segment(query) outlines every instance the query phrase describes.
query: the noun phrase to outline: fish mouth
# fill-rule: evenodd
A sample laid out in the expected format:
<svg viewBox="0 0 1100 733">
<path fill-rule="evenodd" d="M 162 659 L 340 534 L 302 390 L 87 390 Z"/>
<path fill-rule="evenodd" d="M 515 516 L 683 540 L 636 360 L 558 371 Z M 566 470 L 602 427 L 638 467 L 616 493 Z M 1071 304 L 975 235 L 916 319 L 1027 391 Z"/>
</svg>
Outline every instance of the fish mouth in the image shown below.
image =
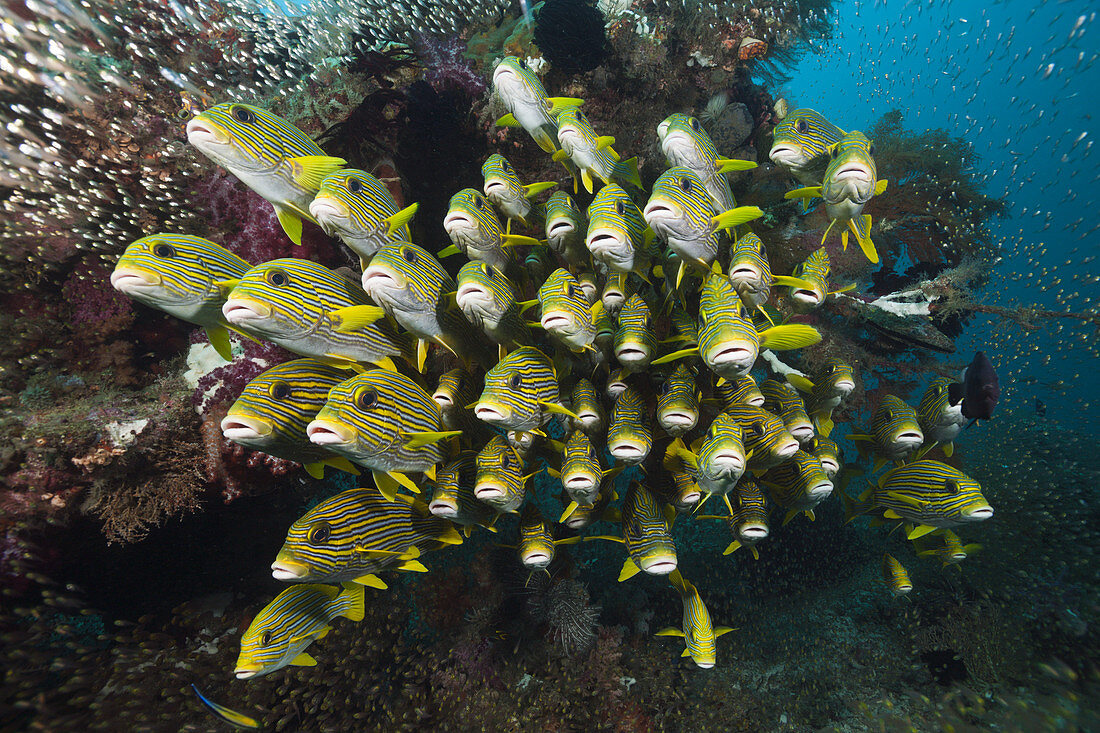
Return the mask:
<svg viewBox="0 0 1100 733">
<path fill-rule="evenodd" d="M 835 476 L 839 471 L 840 467 L 838 463 L 829 459 L 819 459 L 819 462 L 828 477 L 831 478 Z"/>
<path fill-rule="evenodd" d="M 634 345 L 628 345 L 622 347 L 616 351 L 616 357 L 622 364 L 635 364 L 643 362 L 650 356 L 649 351 Z"/>
<path fill-rule="evenodd" d="M 835 391 L 842 394 L 842 396 L 846 396 L 852 392 L 855 388 L 854 380 L 846 379 L 838 380 L 835 384 Z"/>
<path fill-rule="evenodd" d="M 259 668 L 253 667 L 238 667 L 234 670 L 234 674 L 237 679 L 249 679 L 258 675 L 259 673 Z"/>
<path fill-rule="evenodd" d="M 791 292 L 791 297 L 798 302 L 813 305 L 818 305 L 823 301 L 823 297 L 818 291 L 804 288 L 796 288 Z"/>
<path fill-rule="evenodd" d="M 525 555 L 520 559 L 525 566 L 536 568 L 542 568 L 548 566 L 551 560 L 550 555 L 543 551 L 536 551 Z"/>
<path fill-rule="evenodd" d="M 710 460 L 711 465 L 719 472 L 724 473 L 730 473 L 743 472 L 745 465 L 744 456 L 730 451 L 713 454 Z"/>
<path fill-rule="evenodd" d="M 334 198 L 327 196 L 318 196 L 313 199 L 309 206 L 309 213 L 321 223 L 327 222 L 334 223 L 348 220 L 348 210 L 341 202 Z"/>
<path fill-rule="evenodd" d="M 452 519 L 458 515 L 457 506 L 455 503 L 437 499 L 432 501 L 429 505 L 429 510 L 432 515 L 446 519 Z"/>
<path fill-rule="evenodd" d="M 706 660 L 693 660 L 697 666 L 702 669 L 710 669 L 715 666 L 715 662 Z"/>
<path fill-rule="evenodd" d="M 657 200 L 648 202 L 643 211 L 643 217 L 649 223 L 656 221 L 660 222 L 674 220 L 678 220 L 683 218 L 683 211 L 678 207 L 661 200 Z"/>
<path fill-rule="evenodd" d="M 716 366 L 725 366 L 730 365 L 743 364 L 753 360 L 755 356 L 752 350 L 741 346 L 728 346 L 713 353 L 709 361 Z"/>
<path fill-rule="evenodd" d="M 251 300 L 239 299 L 230 299 L 225 302 L 222 308 L 222 312 L 227 321 L 234 324 L 245 324 L 251 321 L 265 320 L 271 317 L 272 313 L 271 307 L 265 304 Z"/>
<path fill-rule="evenodd" d="M 799 443 L 792 438 L 789 442 L 785 442 L 776 448 L 776 455 L 780 458 L 785 460 L 794 456 L 800 448 Z"/>
<path fill-rule="evenodd" d="M 575 412 L 579 421 L 582 425 L 589 426 L 598 424 L 600 421 L 600 417 L 595 411 L 582 411 L 580 412 Z"/>
<path fill-rule="evenodd" d="M 361 283 L 364 291 L 373 298 L 375 294 L 391 290 L 403 290 L 406 286 L 404 279 L 397 276 L 389 270 L 379 266 L 371 265 L 363 272 Z"/>
<path fill-rule="evenodd" d="M 546 232 L 548 236 L 563 237 L 567 236 L 575 231 L 576 227 L 568 220 L 563 218 L 547 223 Z"/>
<path fill-rule="evenodd" d="M 915 447 L 919 446 L 923 443 L 924 437 L 921 432 L 912 430 L 903 432 L 897 435 L 893 442 L 901 447 L 907 447 L 911 446 Z"/>
<path fill-rule="evenodd" d="M 502 179 L 490 179 L 485 182 L 483 190 L 486 197 L 491 200 L 504 198 L 508 192 L 508 186 Z"/>
<path fill-rule="evenodd" d="M 583 529 L 588 523 L 585 518 L 571 516 L 564 522 L 564 526 L 570 529 Z"/>
<path fill-rule="evenodd" d="M 143 289 L 158 286 L 163 282 L 160 275 L 144 270 L 125 268 L 115 268 L 110 277 L 110 283 L 117 291 L 127 294 Z"/>
<path fill-rule="evenodd" d="M 666 120 L 665 120 L 658 124 L 657 129 L 657 133 L 660 140 L 661 138 L 662 144 L 665 140 L 670 127 L 670 123 Z"/>
<path fill-rule="evenodd" d="M 224 437 L 235 442 L 254 440 L 270 435 L 274 429 L 271 423 L 252 416 L 236 414 L 229 414 L 219 424 Z"/>
<path fill-rule="evenodd" d="M 609 382 L 606 386 L 606 393 L 610 398 L 615 399 L 624 392 L 627 386 L 625 382 L 619 381 L 614 382 Z"/>
<path fill-rule="evenodd" d="M 307 567 L 302 564 L 288 560 L 278 558 L 271 564 L 272 576 L 276 579 L 282 581 L 297 581 L 307 576 Z"/>
<path fill-rule="evenodd" d="M 307 425 L 306 432 L 307 436 L 312 443 L 323 446 L 338 445 L 347 445 L 352 443 L 355 436 L 346 426 L 329 420 L 315 419 Z"/>
<path fill-rule="evenodd" d="M 738 282 L 755 281 L 761 278 L 761 274 L 759 269 L 750 265 L 739 265 L 730 270 L 728 277 L 733 282 Z"/>
<path fill-rule="evenodd" d="M 510 414 L 506 414 L 496 406 L 483 402 L 479 402 L 475 407 L 475 416 L 482 421 L 490 423 L 498 423 L 506 421 Z"/>
<path fill-rule="evenodd" d="M 466 212 L 460 210 L 448 212 L 445 218 L 443 224 L 445 230 L 450 234 L 456 231 L 475 230 L 478 228 L 475 220 Z"/>
<path fill-rule="evenodd" d="M 674 411 L 663 414 L 660 419 L 663 425 L 678 428 L 683 428 L 687 429 L 693 427 L 696 423 L 698 419 L 697 414 L 693 414 L 683 411 Z"/>
<path fill-rule="evenodd" d="M 432 395 L 433 399 L 444 410 L 454 407 L 455 405 L 454 401 L 451 396 L 444 392 L 438 391 Z"/>
<path fill-rule="evenodd" d="M 589 235 L 586 244 L 587 247 L 593 255 L 597 255 L 604 254 L 617 248 L 621 248 L 624 244 L 624 238 L 619 234 L 605 230 L 602 231 L 599 230 Z"/>
<path fill-rule="evenodd" d="M 648 559 L 643 559 L 639 564 L 642 570 L 648 574 L 657 575 L 667 575 L 677 568 L 677 563 L 676 556 L 670 557 L 659 557 Z"/>
<path fill-rule="evenodd" d="M 492 300 L 490 293 L 480 284 L 467 282 L 459 286 L 456 292 L 456 301 L 461 307 L 462 303 L 470 301 L 487 302 Z"/>
<path fill-rule="evenodd" d="M 218 125 L 200 115 L 189 120 L 185 128 L 186 135 L 188 142 L 197 148 L 204 151 L 211 146 L 226 146 L 231 145 L 231 137 Z"/>
<path fill-rule="evenodd" d="M 813 427 L 808 424 L 801 424 L 788 428 L 789 431 L 798 443 L 803 444 L 814 438 L 815 433 Z"/>
<path fill-rule="evenodd" d="M 566 490 L 571 492 L 575 491 L 580 492 L 590 490 L 596 486 L 596 482 L 591 476 L 579 475 L 575 475 L 568 478 L 563 477 L 563 485 Z"/>
<path fill-rule="evenodd" d="M 645 445 L 640 441 L 629 439 L 617 439 L 609 442 L 609 451 L 616 458 L 628 464 L 635 464 L 642 461 L 646 456 L 648 451 Z"/>
<path fill-rule="evenodd" d="M 681 495 L 678 498 L 680 502 L 685 505 L 694 505 L 698 503 L 701 498 L 701 491 L 697 489 L 692 489 Z"/>
<path fill-rule="evenodd" d="M 808 497 L 812 500 L 822 500 L 830 495 L 833 490 L 833 484 L 829 481 L 822 481 L 810 488 L 807 493 Z"/>
<path fill-rule="evenodd" d="M 501 498 L 505 495 L 505 490 L 503 486 L 497 484 L 485 483 L 479 483 L 475 485 L 474 492 L 475 498 L 482 500 Z"/>
<path fill-rule="evenodd" d="M 749 523 L 738 528 L 738 533 L 742 539 L 752 542 L 757 542 L 767 538 L 769 534 L 769 529 L 765 524 L 757 523 Z"/>
<path fill-rule="evenodd" d="M 804 160 L 804 155 L 800 148 L 785 144 L 778 144 L 773 147 L 769 153 L 769 157 L 772 162 L 779 165 L 794 166 L 798 166 Z"/>
<path fill-rule="evenodd" d="M 988 519 L 992 517 L 994 512 L 993 508 L 988 505 L 984 505 L 967 510 L 963 510 L 962 514 L 968 521 L 980 521 Z"/>
<path fill-rule="evenodd" d="M 849 181 L 870 182 L 872 179 L 871 171 L 865 166 L 860 164 L 849 164 L 844 166 L 833 176 L 833 180 L 838 181 Z"/>
<path fill-rule="evenodd" d="M 542 315 L 540 322 L 545 331 L 561 331 L 569 329 L 574 325 L 574 321 L 571 315 L 563 311 L 550 311 Z"/>
</svg>

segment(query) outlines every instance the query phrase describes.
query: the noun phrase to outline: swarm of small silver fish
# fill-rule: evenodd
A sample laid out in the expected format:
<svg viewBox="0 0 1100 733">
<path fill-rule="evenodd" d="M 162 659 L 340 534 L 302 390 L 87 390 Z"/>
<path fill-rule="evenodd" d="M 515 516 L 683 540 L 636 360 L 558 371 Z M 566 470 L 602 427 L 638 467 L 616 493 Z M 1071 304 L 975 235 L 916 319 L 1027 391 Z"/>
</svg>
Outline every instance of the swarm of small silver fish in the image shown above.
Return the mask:
<svg viewBox="0 0 1100 733">
<path fill-rule="evenodd" d="M 110 283 L 133 298 L 204 328 L 219 355 L 233 359 L 231 333 L 280 345 L 300 358 L 270 368 L 249 383 L 220 424 L 225 436 L 245 447 L 301 463 L 315 479 L 334 469 L 362 477 L 358 487 L 321 502 L 293 524 L 271 566 L 274 577 L 291 585 L 258 614 L 244 635 L 235 674 L 243 679 L 317 661 L 304 650 L 329 632 L 336 617 L 362 620 L 364 586 L 385 590 L 385 572 L 427 572 L 429 552 L 458 543 L 478 528 L 495 533 L 501 513 L 518 516 L 517 560 L 535 573 L 547 570 L 561 545 L 600 539 L 623 544 L 622 582 L 638 573 L 668 576 L 684 603 L 683 625 L 659 633 L 684 637 L 685 655 L 704 668 L 716 664 L 716 639 L 731 629 L 714 625 L 697 587 L 680 575 L 671 528 L 677 517 L 726 522 L 733 537 L 726 554 L 744 546 L 756 557 L 776 511 L 785 524 L 803 513 L 811 520 L 846 467 L 832 433 L 835 412 L 856 387 L 853 366 L 832 358 L 818 375 L 789 370 L 764 379 L 752 376 L 762 352 L 812 348 L 822 337 L 810 324 L 777 320 L 780 299 L 797 313 L 821 306 L 831 293 L 828 252 L 823 245 L 790 275 L 772 275 L 766 245 L 750 227 L 762 209 L 737 205 L 725 174 L 756 163 L 721 157 L 697 118 L 673 113 L 655 130 L 669 167 L 646 191 L 634 159 L 624 160 L 578 99 L 547 97 L 541 82 L 522 60 L 508 56 L 493 72 L 493 88 L 508 113 L 497 124 L 521 128 L 571 176 L 572 182 L 530 182 L 500 154 L 485 161 L 482 180 L 454 194 L 442 225 L 451 245 L 435 252 L 409 240 L 417 205 L 401 206 L 377 178 L 329 155 L 293 124 L 257 106 L 228 101 L 198 114 L 186 125 L 189 143 L 271 203 L 288 238 L 299 244 L 304 220 L 345 242 L 362 268 L 354 275 L 295 258 L 250 264 L 213 242 L 181 233 L 155 233 L 131 244 L 119 260 Z M 849 436 L 880 464 L 897 464 L 859 498 L 844 497 L 848 515 L 902 523 L 920 551 L 955 565 L 969 552 L 950 528 L 992 515 L 976 481 L 924 454 L 938 443 L 949 449 L 964 423 L 963 381 L 934 380 L 918 412 L 893 395 L 881 400 L 868 432 Z M 807 203 L 820 196 L 846 243 L 850 232 L 871 261 L 877 261 L 863 204 L 886 185 L 875 178 L 873 145 L 859 132 L 844 133 L 812 110 L 796 110 L 776 129 L 771 158 L 805 186 L 792 194 Z M 545 472 L 560 486 L 561 515 L 543 516 L 533 495 L 533 476 Z M 883 570 L 894 594 L 912 588 L 904 566 L 887 554 Z M 578 204 L 581 189 L 593 195 L 587 209 Z"/>
</svg>

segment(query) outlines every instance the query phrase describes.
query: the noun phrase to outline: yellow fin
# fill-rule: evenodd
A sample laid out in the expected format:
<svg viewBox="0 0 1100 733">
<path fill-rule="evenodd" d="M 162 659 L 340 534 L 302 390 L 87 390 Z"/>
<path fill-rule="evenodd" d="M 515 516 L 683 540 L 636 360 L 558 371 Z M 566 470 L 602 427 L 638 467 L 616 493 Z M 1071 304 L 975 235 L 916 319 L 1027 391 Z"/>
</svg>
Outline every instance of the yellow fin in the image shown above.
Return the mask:
<svg viewBox="0 0 1100 733">
<path fill-rule="evenodd" d="M 350 607 L 342 611 L 340 615 L 354 622 L 359 622 L 363 620 L 365 608 L 364 589 L 363 585 L 354 583 L 344 583 L 342 592 L 339 597 L 346 600 L 350 599 L 351 603 Z"/>
<path fill-rule="evenodd" d="M 628 557 L 625 561 L 618 577 L 618 581 L 621 582 L 630 578 L 639 573 L 640 569 L 638 565 L 634 563 L 632 559 Z"/>
<path fill-rule="evenodd" d="M 384 220 L 388 226 L 388 234 L 392 236 L 397 230 L 406 225 L 415 215 L 419 205 L 418 203 L 413 203 Z"/>
<path fill-rule="evenodd" d="M 725 550 L 723 551 L 723 555 L 728 555 L 739 549 L 742 545 L 739 540 L 734 540 L 731 544 L 727 546 Z"/>
<path fill-rule="evenodd" d="M 656 632 L 655 636 L 667 636 L 684 637 L 685 635 L 683 631 L 674 627 L 667 627 Z"/>
<path fill-rule="evenodd" d="M 807 289 L 812 291 L 818 287 L 817 284 L 807 280 L 790 276 L 774 275 L 772 284 L 776 286 L 781 286 Z"/>
<path fill-rule="evenodd" d="M 391 471 L 386 474 L 398 484 L 417 494 L 421 493 L 421 490 L 414 481 L 403 473 L 395 471 Z"/>
<path fill-rule="evenodd" d="M 543 244 L 542 241 L 531 237 L 520 235 L 504 235 L 502 238 L 502 246 L 506 247 L 525 246 L 538 246 Z"/>
<path fill-rule="evenodd" d="M 225 361 L 232 361 L 232 352 L 228 329 L 224 326 L 218 325 L 212 325 L 205 328 L 206 334 L 211 344 L 215 350 Z"/>
<path fill-rule="evenodd" d="M 581 175 L 581 179 L 586 191 L 590 194 L 593 193 L 594 185 L 593 177 L 588 169 L 583 169 L 580 171 Z"/>
<path fill-rule="evenodd" d="M 433 465 L 427 469 L 423 471 L 424 476 L 430 481 L 436 481 L 436 465 Z"/>
<path fill-rule="evenodd" d="M 553 153 L 551 157 L 554 162 L 561 162 L 569 159 L 569 155 L 565 150 L 559 149 Z"/>
<path fill-rule="evenodd" d="M 549 112 L 552 116 L 556 116 L 565 110 L 578 107 L 584 104 L 585 99 L 572 97 L 548 97 L 546 101 L 549 101 L 551 106 Z"/>
<path fill-rule="evenodd" d="M 342 456 L 331 456 L 320 462 L 324 464 L 342 471 L 356 476 L 360 475 L 359 469 L 346 458 Z"/>
<path fill-rule="evenodd" d="M 610 149 L 616 142 L 614 136 L 598 136 L 596 143 L 596 149 Z"/>
<path fill-rule="evenodd" d="M 422 374 L 424 371 L 424 365 L 426 361 L 428 349 L 428 341 L 425 339 L 418 339 L 417 344 L 416 364 L 418 372 Z"/>
<path fill-rule="evenodd" d="M 302 187 L 315 191 L 319 189 L 324 178 L 341 169 L 348 162 L 343 158 L 328 156 L 303 156 L 287 159 L 286 163 L 290 164 L 292 177 Z"/>
<path fill-rule="evenodd" d="M 883 514 L 884 517 L 890 519 L 902 519 L 904 518 L 895 511 L 891 509 L 887 509 Z"/>
<path fill-rule="evenodd" d="M 734 171 L 739 171 L 750 170 L 758 167 L 757 162 L 738 159 L 721 158 L 717 158 L 716 162 L 718 165 L 718 173 L 726 173 Z"/>
<path fill-rule="evenodd" d="M 567 408 L 560 404 L 556 403 L 538 400 L 538 404 L 542 406 L 545 411 L 548 412 L 567 416 L 575 420 L 580 420 L 579 416 L 574 413 Z"/>
<path fill-rule="evenodd" d="M 681 654 L 680 656 L 683 657 L 689 657 L 690 655 L 690 650 L 686 648 L 685 648 Z"/>
<path fill-rule="evenodd" d="M 436 256 L 441 259 L 461 253 L 461 251 L 456 245 L 452 244 L 437 253 Z"/>
<path fill-rule="evenodd" d="M 452 545 L 460 545 L 463 541 L 461 536 L 455 528 L 453 524 L 448 524 L 447 528 L 434 538 L 437 541 L 443 544 Z"/>
<path fill-rule="evenodd" d="M 807 198 L 814 198 L 822 196 L 822 186 L 808 186 L 784 193 L 784 199 Z"/>
<path fill-rule="evenodd" d="M 954 451 L 953 446 L 953 442 L 947 442 L 942 445 L 943 452 L 945 456 L 950 458 L 953 454 Z"/>
<path fill-rule="evenodd" d="M 815 422 L 815 427 L 819 435 L 828 438 L 834 427 L 834 421 L 832 420 L 830 415 L 819 415 Z"/>
<path fill-rule="evenodd" d="M 386 473 L 379 471 L 372 471 L 376 486 L 381 494 L 389 501 L 395 501 L 398 492 L 400 488 L 399 484 Z"/>
<path fill-rule="evenodd" d="M 821 334 L 813 327 L 803 324 L 786 324 L 767 329 L 760 333 L 760 343 L 762 347 L 777 350 L 789 350 L 801 348 L 819 343 L 822 339 Z"/>
<path fill-rule="evenodd" d="M 888 186 L 888 180 L 884 179 L 876 182 L 874 190 L 874 195 L 880 195 L 886 191 Z"/>
<path fill-rule="evenodd" d="M 715 639 L 725 634 L 736 630 L 735 628 L 720 626 L 714 628 L 714 633 Z"/>
<path fill-rule="evenodd" d="M 301 245 L 302 227 L 303 229 L 302 221 L 298 213 L 285 207 L 275 206 L 275 211 L 279 222 L 282 228 L 290 240 L 296 245 Z"/>
<path fill-rule="evenodd" d="M 521 124 L 516 119 L 513 114 L 509 113 L 497 119 L 495 123 L 497 126 L 512 127 L 521 127 Z"/>
<path fill-rule="evenodd" d="M 386 356 L 381 356 L 370 363 L 372 363 L 382 369 L 390 371 L 397 371 L 396 365 L 390 357 Z"/>
<path fill-rule="evenodd" d="M 228 297 L 229 293 L 241 282 L 241 278 L 230 278 L 216 281 L 212 284 L 218 288 L 223 297 Z"/>
<path fill-rule="evenodd" d="M 850 221 L 850 228 L 856 233 L 859 246 L 867 258 L 872 263 L 879 263 L 879 257 L 870 236 L 870 232 L 872 219 L 868 213 L 859 218 L 859 222 Z"/>
<path fill-rule="evenodd" d="M 303 467 L 310 476 L 315 480 L 319 480 L 323 479 L 324 469 L 324 464 L 321 462 L 313 462 L 309 463 L 304 463 Z"/>
<path fill-rule="evenodd" d="M 716 229 L 730 229 L 740 224 L 759 218 L 763 215 L 763 210 L 756 206 L 744 206 L 728 210 L 711 217 L 711 224 Z"/>
<path fill-rule="evenodd" d="M 804 376 L 798 374 L 790 373 L 786 375 L 786 380 L 793 386 L 801 392 L 806 393 L 810 393 L 814 386 L 813 382 Z"/>
<path fill-rule="evenodd" d="M 650 365 L 657 365 L 673 361 L 686 356 L 690 356 L 698 354 L 698 347 L 693 347 L 691 348 L 672 352 L 652 361 Z"/>
<path fill-rule="evenodd" d="M 536 183 L 528 184 L 523 186 L 525 193 L 525 197 L 529 198 L 534 196 L 541 192 L 559 185 L 555 182 L 538 182 Z"/>
<path fill-rule="evenodd" d="M 337 332 L 346 333 L 361 328 L 372 325 L 385 316 L 385 312 L 381 307 L 372 305 L 356 305 L 340 308 L 329 312 L 326 314 L 336 322 L 334 328 Z"/>
<path fill-rule="evenodd" d="M 311 667 L 317 665 L 317 661 L 311 656 L 303 652 L 294 658 L 289 664 L 296 666 L 306 666 Z"/>
<path fill-rule="evenodd" d="M 936 528 L 928 525 L 918 525 L 908 532 L 906 539 L 913 540 L 936 531 Z"/>
<path fill-rule="evenodd" d="M 401 433 L 406 437 L 411 438 L 402 446 L 409 449 L 415 449 L 425 446 L 463 434 L 459 429 L 452 431 L 429 431 L 409 432 Z"/>
<path fill-rule="evenodd" d="M 559 523 L 563 523 L 568 517 L 572 515 L 575 510 L 580 506 L 576 501 L 571 501 L 565 508 L 559 520 L 558 519 Z"/>
<path fill-rule="evenodd" d="M 396 567 L 397 570 L 412 572 L 428 572 L 428 569 L 423 564 L 416 560 L 409 560 Z"/>
<path fill-rule="evenodd" d="M 382 590 L 388 589 L 388 585 L 374 574 L 367 574 L 356 578 L 355 578 L 354 582 L 364 586 L 367 586 Z"/>
</svg>

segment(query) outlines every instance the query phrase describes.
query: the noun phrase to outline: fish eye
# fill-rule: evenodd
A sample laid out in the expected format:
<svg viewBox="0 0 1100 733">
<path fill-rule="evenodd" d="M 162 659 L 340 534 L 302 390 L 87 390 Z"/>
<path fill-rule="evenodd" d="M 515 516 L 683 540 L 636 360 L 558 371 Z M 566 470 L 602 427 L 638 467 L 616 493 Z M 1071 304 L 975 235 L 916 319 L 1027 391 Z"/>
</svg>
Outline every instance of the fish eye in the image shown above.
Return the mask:
<svg viewBox="0 0 1100 733">
<path fill-rule="evenodd" d="M 282 287 L 287 285 L 291 282 L 288 276 L 284 271 L 277 269 L 268 270 L 265 276 L 266 281 L 271 285 L 277 287 Z"/>
<path fill-rule="evenodd" d="M 265 631 L 261 637 L 261 646 L 267 646 L 271 644 L 272 638 L 272 631 Z"/>
<path fill-rule="evenodd" d="M 475 198 L 475 202 L 479 209 L 483 210 L 487 207 L 486 200 L 479 196 Z"/>
<path fill-rule="evenodd" d="M 679 188 L 686 193 L 690 193 L 693 189 L 693 185 L 689 177 L 683 177 L 679 179 Z"/>
<path fill-rule="evenodd" d="M 377 404 L 378 400 L 377 392 L 375 390 L 367 389 L 359 393 L 356 401 L 359 407 L 363 409 L 369 409 L 373 407 Z"/>
<path fill-rule="evenodd" d="M 159 243 L 153 246 L 153 254 L 162 258 L 173 258 L 176 254 L 175 249 L 170 245 L 163 243 Z"/>
<path fill-rule="evenodd" d="M 614 210 L 616 214 L 620 215 L 624 215 L 625 211 L 625 203 L 621 200 L 616 200 L 614 204 Z"/>
<path fill-rule="evenodd" d="M 596 447 L 594 444 L 590 444 L 589 449 L 589 457 L 594 460 L 598 459 L 598 455 Z"/>
<path fill-rule="evenodd" d="M 701 127 L 699 120 L 693 117 L 690 120 L 690 124 L 693 130 L 700 131 Z"/>
<path fill-rule="evenodd" d="M 834 146 L 831 151 L 830 156 L 830 158 L 835 160 L 838 156 L 839 150 L 839 146 Z"/>
<path fill-rule="evenodd" d="M 524 69 L 526 69 L 527 68 L 527 64 L 524 58 L 520 57 L 517 57 L 517 62 L 520 67 Z"/>
<path fill-rule="evenodd" d="M 659 384 L 656 389 L 657 394 L 662 396 L 668 392 L 670 388 L 668 380 Z"/>
<path fill-rule="evenodd" d="M 756 436 L 760 436 L 764 434 L 764 427 L 762 421 L 755 421 L 750 427 L 750 432 Z"/>
<path fill-rule="evenodd" d="M 509 386 L 514 389 L 520 389 L 522 382 L 522 376 L 518 373 L 514 373 L 509 380 Z"/>
<path fill-rule="evenodd" d="M 566 293 L 569 299 L 573 299 L 577 297 L 577 291 L 575 286 L 571 283 L 566 283 Z"/>
<path fill-rule="evenodd" d="M 327 542 L 331 535 L 331 528 L 328 523 L 322 522 L 312 526 L 309 531 L 308 536 L 309 542 L 316 544 Z"/>
<path fill-rule="evenodd" d="M 274 399 L 279 400 L 284 400 L 290 395 L 290 388 L 286 382 L 278 381 L 272 384 L 269 391 L 270 396 Z"/>
<path fill-rule="evenodd" d="M 512 457 L 510 451 L 506 449 L 502 454 L 501 458 L 501 462 L 502 468 L 507 469 L 511 469 L 511 459 Z"/>
<path fill-rule="evenodd" d="M 876 149 L 874 144 L 871 144 L 868 150 L 868 154 L 873 157 L 875 155 Z"/>
<path fill-rule="evenodd" d="M 582 111 L 577 110 L 576 114 L 576 118 L 579 122 L 583 123 L 587 123 L 586 117 Z"/>
<path fill-rule="evenodd" d="M 403 248 L 402 255 L 405 260 L 411 264 L 416 264 L 418 261 L 418 256 L 416 252 L 410 248 Z"/>
<path fill-rule="evenodd" d="M 807 124 L 805 120 L 799 119 L 796 124 L 796 128 L 797 132 L 802 133 L 807 133 Z"/>
<path fill-rule="evenodd" d="M 501 163 L 502 170 L 506 172 L 513 172 L 509 162 L 507 160 L 502 158 Z"/>
<path fill-rule="evenodd" d="M 243 123 L 253 123 L 256 119 L 255 114 L 250 110 L 242 106 L 238 106 L 233 109 L 232 114 L 235 119 Z"/>
<path fill-rule="evenodd" d="M 346 187 L 350 193 L 357 193 L 363 190 L 364 186 L 363 182 L 359 178 L 352 177 L 347 180 Z"/>
</svg>

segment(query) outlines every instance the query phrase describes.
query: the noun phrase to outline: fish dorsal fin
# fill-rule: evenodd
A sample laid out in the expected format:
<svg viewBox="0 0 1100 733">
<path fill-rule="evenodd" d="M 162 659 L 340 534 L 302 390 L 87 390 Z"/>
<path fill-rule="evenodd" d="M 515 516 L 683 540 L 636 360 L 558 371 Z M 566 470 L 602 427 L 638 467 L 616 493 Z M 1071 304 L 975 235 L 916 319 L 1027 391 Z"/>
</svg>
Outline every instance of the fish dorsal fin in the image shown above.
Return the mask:
<svg viewBox="0 0 1100 733">
<path fill-rule="evenodd" d="M 385 316 L 385 312 L 381 307 L 372 305 L 354 305 L 329 311 L 327 315 L 335 322 L 334 330 L 343 333 L 349 332 L 372 325 Z"/>
<path fill-rule="evenodd" d="M 319 189 L 324 178 L 341 169 L 348 162 L 341 157 L 323 156 L 304 156 L 287 159 L 287 163 L 291 165 L 291 174 L 297 184 L 305 188 L 315 191 Z"/>
</svg>

